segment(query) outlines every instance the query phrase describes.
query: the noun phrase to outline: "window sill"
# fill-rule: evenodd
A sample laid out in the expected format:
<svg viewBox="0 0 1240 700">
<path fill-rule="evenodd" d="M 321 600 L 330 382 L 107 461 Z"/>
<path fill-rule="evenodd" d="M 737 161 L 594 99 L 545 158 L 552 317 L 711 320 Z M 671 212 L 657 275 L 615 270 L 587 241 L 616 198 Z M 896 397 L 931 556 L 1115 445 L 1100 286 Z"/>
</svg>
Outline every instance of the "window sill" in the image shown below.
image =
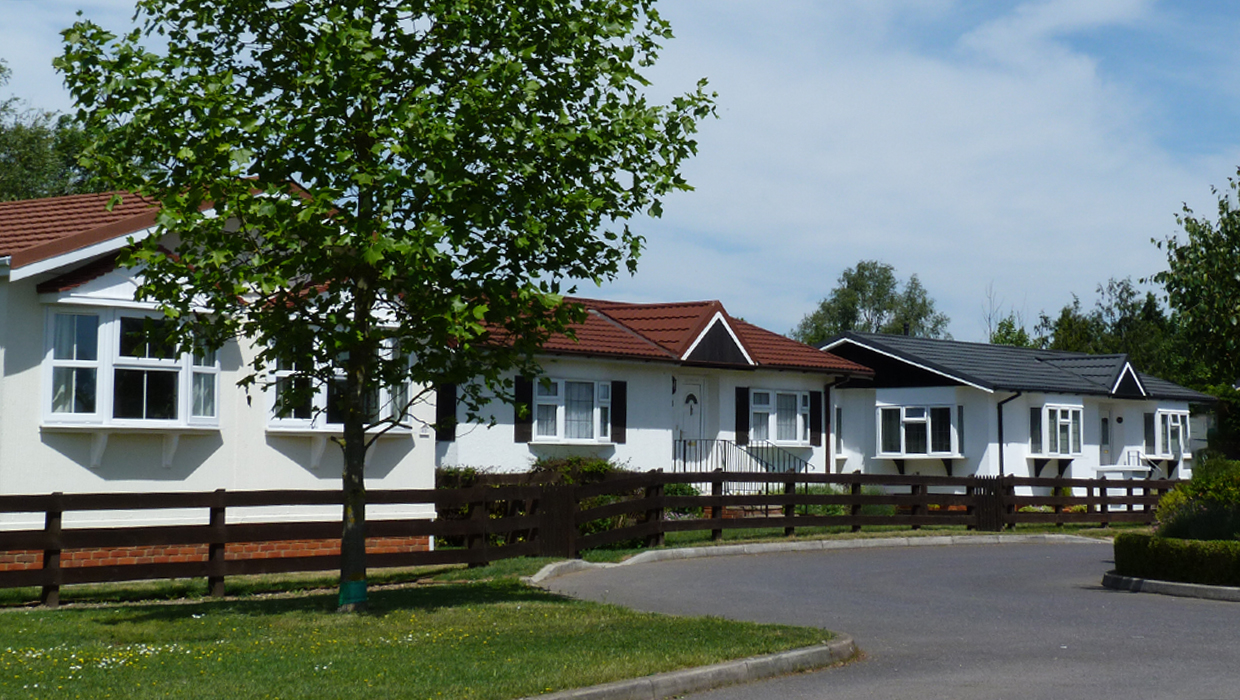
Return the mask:
<svg viewBox="0 0 1240 700">
<path fill-rule="evenodd" d="M 299 427 L 269 426 L 265 429 L 267 434 L 272 435 L 296 437 L 300 436 L 343 437 L 343 429 L 335 427 Z M 405 427 L 397 427 L 382 433 L 377 429 L 365 431 L 368 436 L 376 436 L 380 439 L 397 438 L 407 438 L 414 434 L 415 430 Z"/>
<path fill-rule="evenodd" d="M 531 440 L 528 444 L 535 446 L 565 446 L 588 447 L 601 447 L 612 446 L 617 444 L 609 440 L 605 441 L 593 440 L 547 440 Z"/>
<path fill-rule="evenodd" d="M 39 428 L 43 431 L 75 434 L 89 434 L 92 438 L 89 469 L 96 470 L 100 467 L 111 434 L 116 433 L 126 435 L 159 435 L 162 439 L 163 445 L 161 466 L 166 469 L 170 468 L 178 448 L 181 435 L 204 435 L 217 434 L 220 430 L 218 425 L 184 425 L 168 424 L 142 425 L 131 423 L 114 424 L 88 423 L 45 423 Z"/>
<path fill-rule="evenodd" d="M 1033 453 L 1026 456 L 1027 459 L 1075 459 L 1081 457 L 1083 453 L 1059 454 L 1049 454 Z"/>
<path fill-rule="evenodd" d="M 908 454 L 880 453 L 874 457 L 877 459 L 905 460 L 906 461 L 921 461 L 951 459 L 963 459 L 965 455 L 958 453 L 936 453 L 926 454 L 922 453 Z"/>
</svg>

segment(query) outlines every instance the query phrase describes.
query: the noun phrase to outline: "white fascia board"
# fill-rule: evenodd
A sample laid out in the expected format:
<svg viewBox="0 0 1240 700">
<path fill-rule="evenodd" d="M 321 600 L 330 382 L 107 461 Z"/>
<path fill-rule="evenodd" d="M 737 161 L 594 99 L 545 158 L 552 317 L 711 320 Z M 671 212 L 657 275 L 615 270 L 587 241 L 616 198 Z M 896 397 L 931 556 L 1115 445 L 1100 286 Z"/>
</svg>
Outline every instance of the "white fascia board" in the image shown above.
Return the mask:
<svg viewBox="0 0 1240 700">
<path fill-rule="evenodd" d="M 918 363 L 908 359 L 852 339 L 845 338 L 819 349 L 827 352 L 845 342 L 854 344 L 876 353 L 923 370 L 961 383 L 988 393 L 994 393 L 994 389 L 988 388 Z"/>
<path fill-rule="evenodd" d="M 754 366 L 758 365 L 750 356 L 730 326 L 723 317 L 721 312 L 717 311 L 714 315 L 711 320 L 681 357 L 680 361 L 686 361 L 713 326 L 717 323 L 721 323 L 740 351 L 749 365 Z"/>
<path fill-rule="evenodd" d="M 1110 393 L 1114 395 L 1126 374 L 1131 374 L 1139 389 L 1142 396 L 1149 396 L 1135 370 L 1130 363 L 1126 362 L 1124 368 L 1119 374 L 1115 383 L 1111 388 Z"/>
<path fill-rule="evenodd" d="M 153 234 L 157 227 L 153 226 L 137 232 L 103 241 L 50 258 L 32 263 L 10 272 L 10 280 L 17 281 L 28 278 L 122 249 L 131 243 L 143 240 Z"/>
</svg>

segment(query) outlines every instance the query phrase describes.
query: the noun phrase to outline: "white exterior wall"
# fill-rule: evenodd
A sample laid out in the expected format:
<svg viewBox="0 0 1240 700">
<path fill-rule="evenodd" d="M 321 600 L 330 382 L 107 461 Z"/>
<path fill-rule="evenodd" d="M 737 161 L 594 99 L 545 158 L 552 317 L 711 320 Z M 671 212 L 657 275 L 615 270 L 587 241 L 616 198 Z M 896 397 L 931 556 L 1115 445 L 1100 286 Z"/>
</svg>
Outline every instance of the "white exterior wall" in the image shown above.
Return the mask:
<svg viewBox="0 0 1240 700">
<path fill-rule="evenodd" d="M 735 388 L 799 391 L 821 391 L 834 377 L 818 374 L 759 370 L 747 371 L 689 368 L 666 363 L 550 356 L 541 359 L 544 375 L 554 379 L 627 382 L 627 427 L 625 444 L 589 441 L 516 443 L 514 437 L 514 407 L 495 401 L 482 413 L 495 418 L 495 424 L 466 423 L 464 409 L 458 407 L 456 441 L 437 443 L 437 463 L 444 466 L 466 466 L 502 472 L 527 471 L 540 457 L 597 456 L 636 471 L 672 468 L 673 442 L 677 437 L 678 410 L 686 381 L 702 382 L 703 439 L 735 440 Z M 827 435 L 821 447 L 779 445 L 785 450 L 810 463 L 810 471 L 823 473 L 829 460 Z"/>
<path fill-rule="evenodd" d="M 895 474 L 897 470 L 893 459 L 877 459 L 877 409 L 880 404 L 903 405 L 949 404 L 954 401 L 965 409 L 963 457 L 953 462 L 953 475 L 994 476 L 1000 474 L 997 405 L 1017 393 L 1001 391 L 993 393 L 965 386 L 888 389 L 857 388 L 834 391 L 834 404 L 843 408 L 843 454 L 836 460 L 838 472 L 851 472 L 859 469 L 866 473 Z M 1188 411 L 1188 403 L 1178 401 L 1139 400 L 1073 395 L 1030 393 L 1017 396 L 1003 405 L 1004 434 L 1003 473 L 1022 477 L 1034 475 L 1034 455 L 1030 445 L 1030 408 L 1054 405 L 1082 408 L 1082 452 L 1074 456 L 1064 475 L 1074 478 L 1095 478 L 1101 463 L 1101 411 L 1110 411 L 1111 441 L 1111 465 L 1119 463 L 1126 451 L 1134 449 L 1144 452 L 1144 414 L 1159 411 Z M 905 460 L 905 474 L 945 475 L 945 471 L 939 458 Z M 1176 474 L 1182 479 L 1191 476 L 1191 454 L 1187 454 Z M 1058 471 L 1053 456 L 1041 476 L 1056 476 Z"/>
<path fill-rule="evenodd" d="M 217 401 L 219 429 L 145 429 L 111 428 L 98 467 L 90 467 L 99 429 L 88 427 L 55 427 L 46 425 L 42 409 L 46 387 L 42 363 L 47 351 L 45 337 L 49 300 L 36 294 L 36 279 L 12 283 L 0 279 L 0 350 L 4 373 L 0 381 L 0 494 L 168 492 L 281 489 L 340 489 L 344 457 L 340 448 L 328 440 L 323 447 L 318 468 L 312 468 L 312 435 L 276 435 L 267 430 L 270 400 L 259 388 L 247 392 L 235 386 L 253 353 L 248 346 L 231 342 L 219 352 L 221 371 Z M 430 431 L 407 432 L 375 442 L 366 471 L 367 488 L 434 488 L 432 437 Z M 289 520 L 339 516 L 339 508 L 292 507 L 275 509 L 229 510 L 229 522 Z M 206 509 L 157 511 L 108 517 L 107 522 L 121 521 L 135 525 L 159 522 L 207 523 Z M 433 517 L 431 506 L 371 506 L 369 517 Z M 0 524 L 7 527 L 42 526 L 42 514 L 2 516 Z M 102 514 L 66 514 L 66 526 L 106 522 Z M 434 421 L 433 405 L 415 406 L 415 417 L 427 424 Z M 164 467 L 166 438 L 179 433 L 171 462 Z M 96 296 L 89 303 L 104 303 Z"/>
</svg>

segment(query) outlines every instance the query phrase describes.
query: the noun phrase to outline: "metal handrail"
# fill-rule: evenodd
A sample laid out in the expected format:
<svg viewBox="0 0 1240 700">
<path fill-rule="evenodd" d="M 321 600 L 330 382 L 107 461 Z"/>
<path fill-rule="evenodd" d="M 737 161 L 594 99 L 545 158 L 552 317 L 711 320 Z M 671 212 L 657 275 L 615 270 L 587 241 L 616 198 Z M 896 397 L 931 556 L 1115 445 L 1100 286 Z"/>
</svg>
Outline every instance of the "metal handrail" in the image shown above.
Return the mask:
<svg viewBox="0 0 1240 700">
<path fill-rule="evenodd" d="M 730 440 L 708 439 L 674 440 L 672 472 L 706 472 L 711 471 L 769 473 L 795 473 L 808 471 L 810 463 L 772 443 L 764 441 L 741 445 Z M 728 482 L 725 488 L 728 493 L 758 493 L 770 491 L 772 484 L 764 482 Z M 695 485 L 700 490 L 710 489 L 708 484 Z"/>
</svg>

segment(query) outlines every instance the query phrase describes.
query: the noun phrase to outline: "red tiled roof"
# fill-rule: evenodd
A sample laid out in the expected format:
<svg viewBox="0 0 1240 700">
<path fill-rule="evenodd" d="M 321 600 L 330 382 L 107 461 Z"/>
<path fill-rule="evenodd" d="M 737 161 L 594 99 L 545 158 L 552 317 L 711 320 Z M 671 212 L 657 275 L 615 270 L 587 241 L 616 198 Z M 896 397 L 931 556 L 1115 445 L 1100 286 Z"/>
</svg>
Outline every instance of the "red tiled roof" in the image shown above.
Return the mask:
<svg viewBox="0 0 1240 700">
<path fill-rule="evenodd" d="M 133 194 L 109 192 L 6 202 L 0 202 L 0 257 L 11 256 L 11 267 L 16 268 L 103 241 L 127 235 L 147 228 L 154 224 L 157 208 Z M 122 195 L 122 201 L 108 211 L 106 205 L 114 194 Z"/>
<path fill-rule="evenodd" d="M 746 352 L 758 367 L 868 375 L 873 374 L 868 368 L 748 323 L 731 318 L 719 301 L 641 304 L 574 298 L 569 300 L 583 304 L 588 310 L 587 322 L 575 327 L 576 342 L 563 335 L 553 336 L 543 347 L 548 352 L 679 362 L 718 312 L 730 326 Z"/>
</svg>

